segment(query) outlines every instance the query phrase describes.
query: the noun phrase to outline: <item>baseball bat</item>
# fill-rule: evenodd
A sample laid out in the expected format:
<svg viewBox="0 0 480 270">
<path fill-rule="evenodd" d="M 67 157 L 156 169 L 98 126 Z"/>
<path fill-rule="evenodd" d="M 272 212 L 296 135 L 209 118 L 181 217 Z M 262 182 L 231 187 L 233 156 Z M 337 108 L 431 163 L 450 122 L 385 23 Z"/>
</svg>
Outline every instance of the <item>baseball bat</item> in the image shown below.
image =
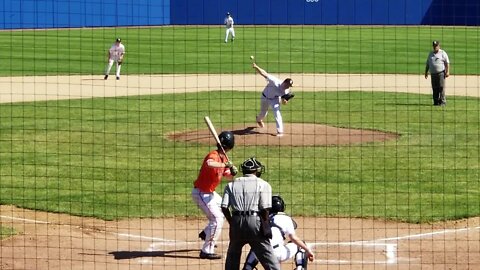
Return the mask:
<svg viewBox="0 0 480 270">
<path fill-rule="evenodd" d="M 221 146 L 220 147 L 228 162 L 230 160 L 226 152 L 221 143 L 217 133 L 215 127 L 214 127 L 212 122 L 208 116 L 205 116 L 204 119 L 210 132 L 214 138 L 217 144 Z"/>
</svg>

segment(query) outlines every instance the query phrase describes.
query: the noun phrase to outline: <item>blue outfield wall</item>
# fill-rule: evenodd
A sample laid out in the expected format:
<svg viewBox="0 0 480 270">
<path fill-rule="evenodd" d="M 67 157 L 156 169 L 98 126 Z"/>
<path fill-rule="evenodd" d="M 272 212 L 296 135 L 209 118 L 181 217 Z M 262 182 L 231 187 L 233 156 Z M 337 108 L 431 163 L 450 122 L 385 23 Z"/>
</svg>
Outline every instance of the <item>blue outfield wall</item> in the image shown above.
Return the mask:
<svg viewBox="0 0 480 270">
<path fill-rule="evenodd" d="M 267 25 L 425 25 L 480 25 L 480 0 L 3 0 L 0 4 L 0 28 L 5 29 L 36 28 L 97 27 L 165 25 L 217 25 L 223 23 L 224 15 L 227 11 L 233 13 L 236 23 L 242 25 L 252 25 L 256 24 Z"/>
<path fill-rule="evenodd" d="M 152 25 L 165 25 L 170 24 L 170 0 L 4 0 L 0 4 L 0 28 L 5 29 L 36 28 L 91 27 L 129 26 Z"/>
<path fill-rule="evenodd" d="M 254 24 L 279 25 L 285 24 L 312 25 L 419 25 L 423 24 L 434 25 L 480 25 L 480 0 L 175 0 L 175 4 L 171 6 L 171 24 L 218 24 L 223 22 L 224 14 L 228 11 L 232 13 L 237 23 L 245 25 Z"/>
<path fill-rule="evenodd" d="M 286 24 L 325 25 L 334 25 L 338 24 L 351 25 L 389 25 L 420 24 L 424 16 L 433 0 L 314 0 L 197 0 L 175 0 L 175 4 L 171 8 L 172 24 L 217 24 L 223 21 L 225 12 L 230 11 L 233 15 L 235 20 L 240 24 L 257 24 L 280 25 Z"/>
</svg>

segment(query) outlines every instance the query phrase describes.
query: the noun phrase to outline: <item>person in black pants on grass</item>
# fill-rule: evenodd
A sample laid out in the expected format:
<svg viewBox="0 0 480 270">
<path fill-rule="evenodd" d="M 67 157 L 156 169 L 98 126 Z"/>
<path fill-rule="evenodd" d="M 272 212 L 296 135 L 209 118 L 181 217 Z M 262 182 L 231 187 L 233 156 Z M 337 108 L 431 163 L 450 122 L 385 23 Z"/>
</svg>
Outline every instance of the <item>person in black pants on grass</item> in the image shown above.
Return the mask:
<svg viewBox="0 0 480 270">
<path fill-rule="evenodd" d="M 448 56 L 446 52 L 440 48 L 440 42 L 436 40 L 432 41 L 433 50 L 429 54 L 426 62 L 425 73 L 424 75 L 427 80 L 429 71 L 431 75 L 431 82 L 433 94 L 432 94 L 434 106 L 446 106 L 445 89 L 445 79 L 450 76 L 450 62 Z"/>
</svg>

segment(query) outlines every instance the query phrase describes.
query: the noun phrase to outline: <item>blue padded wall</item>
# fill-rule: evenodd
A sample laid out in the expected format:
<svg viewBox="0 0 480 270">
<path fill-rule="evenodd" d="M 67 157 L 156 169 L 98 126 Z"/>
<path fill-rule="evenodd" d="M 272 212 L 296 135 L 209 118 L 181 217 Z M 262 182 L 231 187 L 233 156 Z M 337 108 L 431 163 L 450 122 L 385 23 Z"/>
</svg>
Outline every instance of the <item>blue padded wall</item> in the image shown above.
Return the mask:
<svg viewBox="0 0 480 270">
<path fill-rule="evenodd" d="M 0 7 L 0 28 L 4 29 L 47 28 L 82 27 L 121 26 L 154 25 L 163 25 L 170 24 L 170 0 L 58 0 L 4 0 Z"/>
</svg>

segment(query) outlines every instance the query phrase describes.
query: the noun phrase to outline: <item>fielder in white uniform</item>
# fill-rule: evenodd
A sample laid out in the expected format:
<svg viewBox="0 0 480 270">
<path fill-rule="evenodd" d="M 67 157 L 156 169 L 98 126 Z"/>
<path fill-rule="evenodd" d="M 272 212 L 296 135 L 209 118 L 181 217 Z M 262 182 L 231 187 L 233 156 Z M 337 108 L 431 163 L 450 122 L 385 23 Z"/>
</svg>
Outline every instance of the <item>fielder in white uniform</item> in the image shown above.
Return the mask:
<svg viewBox="0 0 480 270">
<path fill-rule="evenodd" d="M 123 59 L 125 52 L 125 46 L 121 43 L 121 39 L 117 38 L 115 43 L 112 45 L 108 51 L 108 62 L 104 78 L 105 80 L 108 79 L 109 74 L 114 62 L 116 63 L 116 79 L 119 80 L 120 78 L 120 72 Z"/>
<path fill-rule="evenodd" d="M 229 34 L 233 35 L 232 36 L 232 42 L 234 41 L 235 37 L 235 33 L 233 25 L 234 25 L 234 21 L 233 18 L 229 12 L 227 12 L 226 15 L 226 17 L 224 21 L 224 24 L 226 28 L 225 43 L 229 42 L 228 41 Z"/>
<path fill-rule="evenodd" d="M 291 217 L 284 213 L 285 209 L 285 204 L 282 198 L 275 194 L 272 198 L 272 207 L 270 213 L 270 222 L 272 229 L 272 238 L 270 242 L 274 249 L 274 252 L 280 262 L 286 261 L 295 257 L 295 270 L 300 270 L 307 269 L 307 264 L 308 260 L 313 261 L 314 257 L 313 253 L 309 248 L 295 233 L 296 224 Z M 258 259 L 251 249 L 244 264 L 243 270 L 250 270 L 255 268 L 258 263 Z M 287 239 L 291 241 L 287 243 L 283 243 Z"/>
<path fill-rule="evenodd" d="M 281 97 L 290 92 L 290 89 L 293 85 L 293 79 L 287 78 L 282 82 L 276 77 L 268 73 L 253 62 L 253 68 L 269 82 L 262 92 L 261 101 L 260 113 L 257 115 L 256 120 L 259 127 L 264 127 L 263 119 L 267 116 L 268 108 L 271 107 L 273 112 L 276 123 L 277 132 L 277 136 L 281 137 L 284 133 L 284 128 L 282 116 L 280 110 L 281 103 L 285 105 L 289 102 Z"/>
</svg>

